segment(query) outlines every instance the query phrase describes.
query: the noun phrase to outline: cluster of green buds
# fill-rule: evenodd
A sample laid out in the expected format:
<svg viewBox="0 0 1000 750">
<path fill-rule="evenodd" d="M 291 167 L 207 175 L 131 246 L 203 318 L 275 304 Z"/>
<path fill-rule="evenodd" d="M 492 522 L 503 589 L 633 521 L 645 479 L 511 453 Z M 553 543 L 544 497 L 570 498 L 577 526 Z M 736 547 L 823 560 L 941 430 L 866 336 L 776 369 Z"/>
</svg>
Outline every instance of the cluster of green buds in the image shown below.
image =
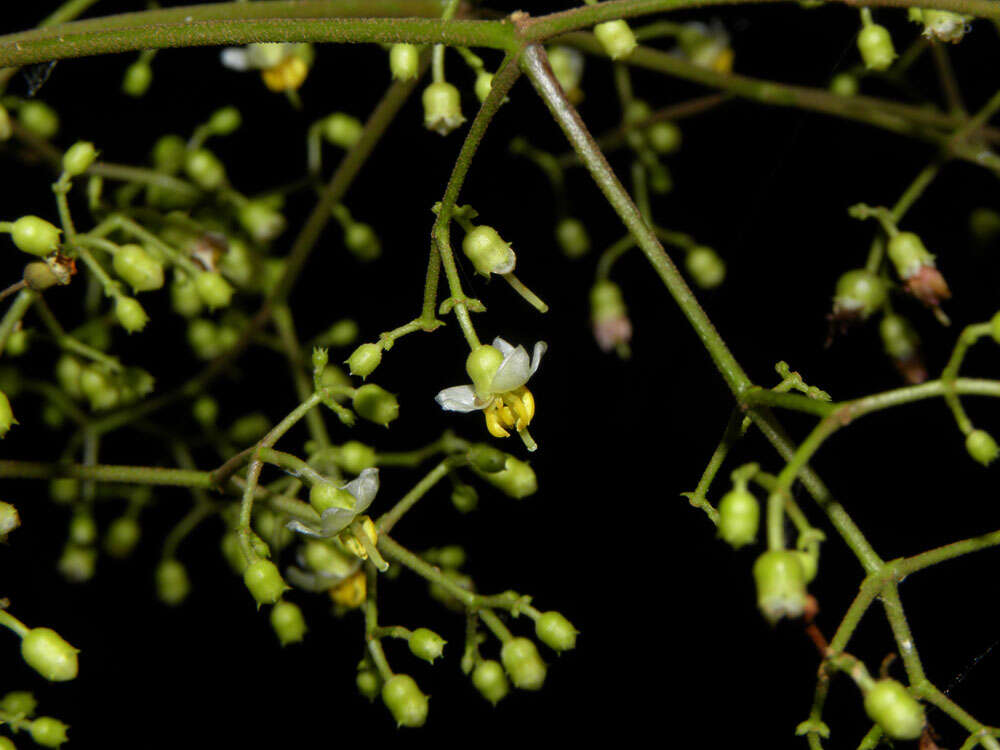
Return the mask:
<svg viewBox="0 0 1000 750">
<path fill-rule="evenodd" d="M 35 717 L 38 702 L 32 693 L 25 691 L 11 691 L 0 697 L 0 713 L 4 717 L 3 722 L 15 731 L 26 730 L 36 744 L 43 747 L 57 748 L 68 741 L 67 731 L 69 726 L 54 717 L 46 716 Z M 0 750 L 15 750 L 14 742 L 5 736 L 0 736 Z"/>
<path fill-rule="evenodd" d="M 73 355 L 65 354 L 57 361 L 55 369 L 56 380 L 67 395 L 74 399 L 87 401 L 92 410 L 101 411 L 136 402 L 152 391 L 154 384 L 152 376 L 144 370 L 134 367 L 114 367 L 108 362 L 95 362 L 87 363 Z"/>
<path fill-rule="evenodd" d="M 652 111 L 648 103 L 640 99 L 632 99 L 623 111 L 623 125 L 626 131 L 626 141 L 646 171 L 650 188 L 657 193 L 662 194 L 671 190 L 673 186 L 671 174 L 658 156 L 674 152 L 680 148 L 681 138 L 680 129 L 675 123 L 668 121 L 651 121 Z"/>
<path fill-rule="evenodd" d="M 956 43 L 961 41 L 970 28 L 972 17 L 948 11 L 925 9 L 910 7 L 907 12 L 910 20 L 923 25 L 922 33 L 924 37 L 933 41 Z"/>
</svg>

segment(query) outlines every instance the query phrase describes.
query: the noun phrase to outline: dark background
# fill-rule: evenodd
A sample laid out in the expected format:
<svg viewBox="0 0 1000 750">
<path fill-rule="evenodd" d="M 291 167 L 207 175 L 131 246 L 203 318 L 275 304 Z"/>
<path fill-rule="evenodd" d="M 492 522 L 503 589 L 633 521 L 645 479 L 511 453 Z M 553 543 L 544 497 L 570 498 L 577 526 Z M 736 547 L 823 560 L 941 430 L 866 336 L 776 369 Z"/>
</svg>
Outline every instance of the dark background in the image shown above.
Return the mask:
<svg viewBox="0 0 1000 750">
<path fill-rule="evenodd" d="M 465 283 L 490 309 L 475 319 L 481 336 L 551 344 L 535 382 L 538 495 L 516 502 L 484 488 L 478 512 L 459 517 L 443 485 L 398 526 L 398 540 L 415 550 L 458 541 L 470 551 L 468 569 L 484 592 L 513 588 L 533 595 L 538 608 L 561 610 L 582 630 L 577 650 L 555 659 L 541 694 L 514 693 L 493 710 L 458 670 L 464 622 L 426 599 L 423 586 L 407 574 L 383 586 L 382 621 L 434 628 L 450 641 L 445 662 L 432 669 L 390 642 L 389 660 L 433 696 L 427 727 L 397 733 L 383 705 L 369 705 L 354 691 L 354 667 L 363 652 L 361 617 L 332 620 L 323 597 L 297 596 L 311 627 L 305 643 L 280 650 L 266 620 L 217 552 L 221 523 L 207 522 L 179 550 L 195 581 L 191 599 L 175 612 L 155 600 L 151 576 L 162 538 L 190 504 L 186 492 L 164 488 L 143 518 L 144 542 L 128 562 L 101 559 L 96 581 L 80 587 L 63 582 L 55 571 L 69 512 L 48 502 L 43 485 L 9 482 L 2 495 L 20 507 L 25 524 L 0 551 L 0 591 L 27 624 L 52 626 L 81 649 L 81 677 L 69 684 L 47 685 L 20 663 L 12 635 L 3 649 L 0 689 L 34 689 L 44 712 L 69 722 L 76 747 L 267 746 L 275 742 L 528 742 L 646 734 L 669 743 L 688 736 L 696 746 L 805 746 L 791 732 L 809 711 L 818 658 L 795 622 L 769 628 L 756 611 L 750 569 L 756 550 L 731 551 L 678 493 L 694 488 L 730 413 L 731 398 L 672 301 L 638 253 L 615 266 L 636 327 L 631 362 L 599 353 L 589 331 L 587 294 L 597 254 L 568 262 L 552 242 L 552 195 L 532 164 L 508 156 L 505 145 L 518 134 L 557 152 L 566 144 L 524 80 L 490 129 L 462 196 L 518 250 L 518 275 L 553 306 L 539 318 L 501 284 L 486 285 L 465 267 Z M 734 102 L 684 123 L 684 149 L 668 160 L 677 188 L 653 203 L 657 222 L 718 248 L 730 270 L 722 289 L 702 296 L 709 313 L 747 371 L 762 385 L 776 382 L 772 367 L 780 358 L 840 399 L 900 385 L 870 325 L 824 348 L 830 296 L 839 273 L 863 264 L 873 227 L 848 219 L 845 208 L 858 201 L 890 205 L 934 154 L 932 146 L 825 116 Z M 119 94 L 120 75 L 133 56 L 61 62 L 39 95 L 60 110 L 64 125 L 58 145 L 91 138 L 111 161 L 141 163 L 159 134 L 189 131 L 218 106 L 233 103 L 245 113 L 240 134 L 214 143 L 236 186 L 248 194 L 299 177 L 304 170 L 304 129 L 314 120 L 339 108 L 364 117 L 389 81 L 384 51 L 372 45 L 320 50 L 297 112 L 255 76 L 222 70 L 215 50 L 165 51 L 156 58 L 154 87 L 140 102 Z M 996 472 L 972 463 L 947 409 L 935 400 L 869 418 L 832 439 L 814 465 L 886 560 L 996 528 Z M 303 340 L 345 315 L 358 318 L 366 340 L 413 317 L 419 309 L 433 202 L 439 199 L 462 138 L 425 132 L 416 100 L 406 108 L 347 197 L 354 216 L 377 226 L 386 249 L 381 262 L 363 266 L 343 251 L 337 230 L 327 231 L 292 299 Z M 950 331 L 911 301 L 898 302 L 924 336 L 930 371 L 940 371 L 960 326 L 986 319 L 997 310 L 998 247 L 976 247 L 966 229 L 970 209 L 999 202 L 995 178 L 964 163 L 949 165 L 904 222 L 923 237 L 953 288 Z M 914 576 L 901 590 L 928 674 L 942 689 L 996 641 L 996 552 L 990 551 Z M 850 8 L 718 10 L 733 33 L 737 72 L 819 87 L 856 62 L 857 15 Z M 416 448 L 448 426 L 476 440 L 485 437 L 479 417 L 442 414 L 431 399 L 439 388 L 463 381 L 464 345 L 452 321 L 436 335 L 404 338 L 386 357 L 373 380 L 402 395 L 402 417 L 388 432 L 362 425 L 353 436 L 387 450 Z M 142 299 L 154 319 L 143 335 L 115 342 L 124 358 L 155 371 L 163 390 L 197 372 L 163 294 Z M 283 362 L 260 354 L 220 390 L 224 422 L 259 408 L 277 420 L 296 403 Z M 861 581 L 860 568 L 827 526 L 829 537 L 815 584 L 822 630 L 830 636 Z M 988 98 L 1000 57 L 993 28 L 981 21 L 964 43 L 950 50 L 971 109 Z M 54 216 L 48 174 L 3 157 L 0 214 Z M 622 227 L 584 172 L 570 176 L 570 195 L 598 250 L 622 236 Z M 856 690 L 841 678 L 827 708 L 833 747 L 854 747 L 867 726 Z M 619 115 L 606 64 L 588 61 L 582 115 L 596 134 L 614 125 Z M 989 654 L 952 693 L 983 721 L 999 723 L 994 697 L 1000 658 Z M 64 444 L 17 412 L 23 424 L 2 444 L 7 457 L 51 458 Z M 102 445 L 102 462 L 157 464 L 168 460 L 157 443 L 125 431 Z M 894 646 L 883 615 L 873 608 L 850 647 L 873 671 Z M 681 81 L 636 71 L 635 92 L 657 108 L 704 92 Z M 753 459 L 775 473 L 781 466 L 765 440 L 751 434 L 723 470 Z M 421 474 L 386 469 L 378 509 L 403 493 Z M 990 376 L 999 362 L 986 342 L 971 353 L 965 372 Z M 919 31 L 898 12 L 882 13 L 901 51 Z M 914 69 L 915 91 L 939 102 L 929 54 Z M 49 10 L 38 3 L 32 10 L 5 11 L 1 31 L 23 29 Z M 449 55 L 449 77 L 465 90 L 465 112 L 474 113 L 470 77 L 457 56 Z M 73 289 L 48 295 L 67 326 L 80 305 Z M 311 204 L 303 198 L 288 205 L 290 230 L 275 251 L 283 253 Z M 968 401 L 976 425 L 998 433 L 995 405 Z M 162 424 L 195 436 L 194 424 L 181 408 L 162 415 Z M 946 716 L 929 712 L 950 747 L 962 743 Z M 8 254 L 5 284 L 16 279 L 21 259 Z M 801 437 L 810 421 L 792 414 L 785 422 Z M 898 95 L 875 79 L 863 85 L 866 93 Z M 110 0 L 96 7 L 103 13 L 140 7 Z M 104 525 L 122 509 L 112 501 L 97 516 Z M 533 14 L 569 6 L 533 4 Z M 348 438 L 330 419 L 335 441 Z M 714 13 L 676 15 L 708 21 Z M 199 452 L 206 469 L 218 460 Z"/>
</svg>

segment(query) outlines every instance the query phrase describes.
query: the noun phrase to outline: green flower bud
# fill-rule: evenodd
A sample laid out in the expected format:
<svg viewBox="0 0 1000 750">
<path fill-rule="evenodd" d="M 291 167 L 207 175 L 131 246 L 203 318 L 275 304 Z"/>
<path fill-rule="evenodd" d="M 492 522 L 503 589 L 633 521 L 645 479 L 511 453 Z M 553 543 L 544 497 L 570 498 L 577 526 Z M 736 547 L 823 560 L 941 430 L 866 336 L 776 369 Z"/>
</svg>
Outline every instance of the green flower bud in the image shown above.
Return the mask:
<svg viewBox="0 0 1000 750">
<path fill-rule="evenodd" d="M 187 153 L 185 157 L 184 168 L 187 175 L 194 183 L 204 190 L 209 191 L 217 190 L 225 185 L 227 181 L 227 177 L 225 168 L 221 161 L 209 150 L 202 148 Z"/>
<path fill-rule="evenodd" d="M 383 702 L 390 711 L 399 726 L 420 727 L 426 722 L 428 711 L 428 699 L 420 690 L 416 683 L 409 675 L 401 674 L 396 674 L 386 681 L 381 692 Z"/>
<path fill-rule="evenodd" d="M 359 328 L 357 323 L 351 319 L 343 319 L 334 323 L 322 336 L 323 342 L 332 346 L 337 347 L 348 346 L 356 340 L 359 334 Z"/>
<path fill-rule="evenodd" d="M 27 691 L 12 691 L 5 694 L 0 700 L 0 710 L 13 715 L 23 717 L 29 717 L 33 715 L 37 707 L 38 703 L 33 694 Z"/>
<path fill-rule="evenodd" d="M 53 501 L 60 504 L 68 504 L 76 500 L 79 494 L 79 484 L 78 480 L 71 478 L 58 478 L 51 480 L 49 487 L 49 494 Z"/>
<path fill-rule="evenodd" d="M 877 24 L 868 24 L 860 32 L 857 39 L 857 45 L 864 63 L 868 69 L 879 71 L 887 70 L 897 56 L 892 41 L 891 36 L 885 27 Z"/>
<path fill-rule="evenodd" d="M 381 255 L 381 243 L 373 228 L 367 224 L 359 222 L 354 222 L 345 228 L 344 235 L 344 243 L 348 250 L 362 261 L 373 261 Z"/>
<path fill-rule="evenodd" d="M 78 671 L 78 651 L 53 630 L 45 627 L 32 628 L 21 640 L 21 654 L 24 661 L 46 679 L 53 682 L 69 681 L 77 677 Z"/>
<path fill-rule="evenodd" d="M 864 705 L 867 715 L 879 726 L 888 737 L 898 740 L 913 740 L 919 738 L 923 731 L 925 720 L 923 708 L 917 700 L 913 698 L 902 684 L 893 679 L 885 678 L 877 681 L 865 692 Z"/>
<path fill-rule="evenodd" d="M 320 513 L 330 508 L 338 508 L 349 510 L 353 508 L 356 499 L 348 491 L 339 488 L 331 482 L 318 482 L 311 486 L 309 496 L 310 504 Z"/>
<path fill-rule="evenodd" d="M 919 343 L 919 339 L 915 331 L 906 319 L 896 314 L 886 314 L 880 324 L 880 333 L 885 351 L 892 358 L 898 360 L 906 360 L 915 357 Z"/>
<path fill-rule="evenodd" d="M 42 746 L 57 748 L 68 740 L 67 733 L 69 726 L 59 720 L 52 717 L 40 717 L 33 720 L 29 728 L 29 732 L 34 742 Z"/>
<path fill-rule="evenodd" d="M 614 60 L 620 59 L 629 55 L 637 46 L 636 38 L 625 20 L 615 20 L 595 25 L 593 32 L 607 54 Z"/>
<path fill-rule="evenodd" d="M 184 168 L 187 155 L 186 141 L 181 136 L 174 134 L 168 134 L 159 138 L 154 145 L 151 156 L 153 164 L 157 170 L 171 174 L 176 174 Z"/>
<path fill-rule="evenodd" d="M 270 616 L 271 625 L 282 646 L 300 642 L 304 639 L 307 629 L 301 609 L 294 603 L 282 600 L 273 607 Z"/>
<path fill-rule="evenodd" d="M 689 251 L 685 260 L 685 266 L 690 276 L 699 287 L 706 289 L 711 289 L 720 285 L 724 281 L 726 270 L 725 263 L 712 248 L 705 246 L 696 246 Z"/>
<path fill-rule="evenodd" d="M 104 542 L 105 551 L 113 557 L 124 558 L 130 555 L 138 543 L 141 535 L 141 529 L 137 520 L 129 516 L 121 516 L 113 521 L 108 528 Z"/>
<path fill-rule="evenodd" d="M 73 583 L 82 583 L 91 580 L 96 572 L 97 552 L 93 547 L 70 543 L 66 545 L 56 565 L 57 570 L 64 578 Z"/>
<path fill-rule="evenodd" d="M 204 427 L 208 427 L 216 424 L 219 410 L 218 403 L 212 396 L 203 395 L 196 400 L 192 406 L 192 415 L 197 422 Z"/>
<path fill-rule="evenodd" d="M 121 295 L 116 298 L 114 311 L 117 320 L 122 327 L 129 333 L 141 331 L 149 321 L 149 317 L 139 302 L 131 297 Z"/>
<path fill-rule="evenodd" d="M 376 463 L 376 453 L 374 448 L 357 441 L 348 441 L 341 446 L 337 455 L 337 462 L 348 472 L 354 474 L 360 474 L 364 469 L 374 467 Z"/>
<path fill-rule="evenodd" d="M 744 487 L 736 487 L 725 495 L 720 502 L 718 507 L 719 517 L 718 529 L 720 538 L 735 548 L 754 542 L 759 527 L 760 511 L 758 502 L 751 492 Z"/>
<path fill-rule="evenodd" d="M 434 550 L 430 550 L 423 556 L 429 561 L 443 568 L 450 568 L 455 569 L 460 568 L 466 563 L 466 552 L 461 546 L 455 545 L 450 545 Z"/>
<path fill-rule="evenodd" d="M 818 571 L 819 558 L 817 549 L 814 553 L 804 550 L 796 550 L 795 552 L 803 571 L 803 575 L 805 583 L 810 583 L 815 577 Z"/>
<path fill-rule="evenodd" d="M 244 583 L 259 606 L 263 604 L 273 604 L 277 602 L 285 591 L 290 588 L 285 584 L 276 565 L 268 560 L 264 559 L 257 559 L 248 565 L 244 571 L 243 576 Z"/>
<path fill-rule="evenodd" d="M 462 246 L 464 254 L 471 260 L 477 272 L 488 277 L 491 273 L 504 274 L 513 271 L 516 263 L 516 257 L 509 244 L 502 239 L 495 229 L 484 225 L 476 227 L 466 234 Z"/>
<path fill-rule="evenodd" d="M 8 534 L 20 526 L 20 518 L 16 507 L 9 503 L 0 500 L 0 539 L 2 539 Z"/>
<path fill-rule="evenodd" d="M 358 375 L 364 378 L 371 374 L 380 364 L 382 357 L 382 345 L 367 343 L 359 346 L 350 356 L 346 361 L 349 367 L 351 375 Z"/>
<path fill-rule="evenodd" d="M 89 545 L 95 543 L 97 536 L 97 526 L 91 513 L 83 511 L 77 511 L 71 520 L 69 528 L 69 542 L 80 545 Z"/>
<path fill-rule="evenodd" d="M 237 237 L 231 237 L 228 241 L 228 247 L 217 266 L 219 270 L 241 287 L 249 287 L 259 283 L 257 276 L 260 259 L 243 240 Z M 253 234 L 255 225 L 257 233 L 254 240 L 265 242 L 281 233 L 285 226 L 284 216 L 273 212 L 271 208 L 261 202 L 254 205 L 265 205 L 266 210 L 272 214 L 270 218 L 258 216 L 249 221 L 261 223 L 246 226 L 247 230 Z"/>
<path fill-rule="evenodd" d="M 14 416 L 12 410 L 9 400 L 4 392 L 0 390 L 0 438 L 3 438 L 14 424 L 19 424 Z"/>
<path fill-rule="evenodd" d="M 976 242 L 982 244 L 986 244 L 993 241 L 1000 233 L 1000 213 L 990 208 L 984 207 L 978 207 L 969 213 L 969 230 Z"/>
<path fill-rule="evenodd" d="M 170 606 L 176 606 L 183 602 L 189 594 L 191 587 L 190 580 L 185 567 L 180 561 L 170 558 L 160 562 L 155 571 L 155 580 L 158 598 L 164 603 Z"/>
<path fill-rule="evenodd" d="M 489 95 L 492 87 L 492 83 L 494 76 L 493 74 L 485 71 L 480 71 L 477 76 L 474 87 L 475 93 L 480 102 L 484 102 Z"/>
<path fill-rule="evenodd" d="M 509 684 L 501 664 L 494 660 L 485 660 L 480 662 L 473 671 L 471 678 L 474 686 L 482 696 L 495 705 L 509 693 Z"/>
<path fill-rule="evenodd" d="M 465 122 L 461 109 L 461 98 L 458 89 L 451 84 L 444 81 L 432 83 L 425 88 L 422 95 L 422 100 L 424 111 L 424 123 L 426 128 L 434 131 L 443 136 L 447 135 Z"/>
<path fill-rule="evenodd" d="M 330 115 L 322 121 L 322 132 L 327 141 L 344 149 L 348 149 L 354 146 L 361 138 L 363 131 L 363 125 L 357 118 L 342 112 L 337 112 Z"/>
<path fill-rule="evenodd" d="M 894 264 L 900 277 L 905 280 L 925 266 L 934 266 L 934 257 L 927 250 L 919 236 L 911 232 L 899 232 L 888 241 L 887 252 Z"/>
<path fill-rule="evenodd" d="M 856 95 L 859 90 L 859 85 L 857 77 L 848 73 L 840 73 L 833 77 L 830 83 L 829 88 L 831 92 L 839 96 L 843 96 L 847 97 Z"/>
<path fill-rule="evenodd" d="M 191 321 L 188 325 L 187 338 L 189 344 L 196 355 L 201 359 L 211 359 L 221 353 L 219 338 L 219 330 L 213 321 L 199 318 Z"/>
<path fill-rule="evenodd" d="M 18 328 L 9 335 L 4 352 L 8 357 L 18 357 L 26 353 L 29 347 L 29 339 L 28 332 L 22 328 Z"/>
<path fill-rule="evenodd" d="M 135 292 L 150 291 L 161 288 L 164 283 L 163 265 L 142 247 L 136 244 L 127 244 L 120 247 L 113 257 L 112 265 L 116 273 L 125 281 L 130 284 Z"/>
<path fill-rule="evenodd" d="M 554 75 L 563 90 L 569 95 L 579 92 L 584 68 L 584 59 L 583 54 L 574 48 L 563 46 L 554 46 L 547 50 L 548 59 Z"/>
<path fill-rule="evenodd" d="M 343 578 L 354 572 L 358 563 L 357 558 L 350 556 L 328 543 L 317 540 L 308 540 L 302 550 L 303 559 L 308 567 L 315 571 Z"/>
<path fill-rule="evenodd" d="M 45 262 L 39 261 L 28 263 L 23 272 L 23 279 L 27 287 L 35 291 L 42 291 L 60 283 L 60 279 Z"/>
<path fill-rule="evenodd" d="M 175 275 L 171 288 L 171 302 L 173 310 L 182 316 L 190 318 L 196 316 L 202 311 L 202 302 L 196 286 L 193 280 L 184 276 Z"/>
<path fill-rule="evenodd" d="M 389 56 L 391 75 L 396 80 L 410 80 L 417 77 L 419 69 L 419 50 L 416 45 L 407 43 L 397 43 L 390 47 Z"/>
<path fill-rule="evenodd" d="M 257 411 L 243 416 L 234 421 L 227 432 L 234 442 L 243 445 L 253 444 L 271 429 L 271 423 L 267 416 Z"/>
<path fill-rule="evenodd" d="M 861 319 L 865 319 L 882 306 L 886 300 L 887 294 L 885 283 L 876 273 L 863 269 L 857 269 L 847 272 L 841 276 L 837 283 L 834 301 L 834 315 L 857 317 Z"/>
<path fill-rule="evenodd" d="M 658 153 L 665 155 L 674 153 L 680 149 L 682 141 L 682 135 L 680 127 L 672 121 L 659 121 L 650 125 L 646 131 L 646 139 L 652 149 Z"/>
<path fill-rule="evenodd" d="M 78 141 L 64 153 L 62 161 L 63 171 L 70 176 L 77 176 L 82 174 L 96 161 L 97 153 L 93 143 L 82 141 Z"/>
<path fill-rule="evenodd" d="M 501 661 L 514 686 L 524 690 L 537 690 L 541 688 L 546 676 L 547 668 L 540 656 L 534 643 L 525 637 L 515 637 L 505 642 L 501 649 Z"/>
<path fill-rule="evenodd" d="M 454 488 L 450 498 L 453 505 L 460 513 L 468 513 L 476 509 L 478 502 L 478 494 L 473 486 L 466 484 L 459 484 Z"/>
<path fill-rule="evenodd" d="M 409 649 L 415 656 L 431 663 L 437 658 L 442 655 L 446 641 L 433 631 L 426 628 L 418 628 L 412 632 L 408 640 Z"/>
<path fill-rule="evenodd" d="M 399 416 L 399 403 L 396 396 L 375 384 L 366 384 L 357 389 L 353 398 L 353 406 L 359 416 L 375 423 L 386 426 Z"/>
<path fill-rule="evenodd" d="M 80 361 L 71 355 L 63 354 L 57 362 L 55 370 L 56 379 L 61 389 L 73 398 L 82 398 L 84 394 L 82 393 L 80 385 L 80 379 L 84 368 Z"/>
<path fill-rule="evenodd" d="M 202 272 L 196 276 L 194 282 L 198 295 L 204 304 L 211 310 L 229 306 L 234 291 L 232 286 L 217 272 Z"/>
<path fill-rule="evenodd" d="M 142 97 L 148 90 L 152 82 L 153 76 L 153 72 L 150 65 L 141 61 L 137 61 L 127 67 L 122 82 L 122 90 L 125 94 L 134 98 Z"/>
<path fill-rule="evenodd" d="M 978 462 L 986 466 L 993 462 L 1000 453 L 1000 448 L 990 434 L 984 430 L 976 429 L 969 433 L 966 440 L 966 448 L 970 456 Z"/>
<path fill-rule="evenodd" d="M 491 386 L 493 378 L 503 360 L 503 355 L 498 349 L 490 345 L 480 345 L 471 351 L 466 360 L 466 371 L 472 382 L 474 387 L 481 398 L 487 398 L 491 392 Z"/>
<path fill-rule="evenodd" d="M 238 218 L 241 225 L 253 239 L 259 242 L 268 242 L 282 233 L 287 225 L 284 216 L 262 201 L 248 201 L 239 208 Z"/>
<path fill-rule="evenodd" d="M 759 607 L 766 618 L 773 624 L 782 617 L 796 618 L 802 614 L 806 604 L 806 595 L 804 571 L 795 552 L 788 550 L 770 550 L 760 555 L 754 564 L 753 573 L 756 583 Z"/>
<path fill-rule="evenodd" d="M 238 109 L 231 106 L 227 106 L 219 109 L 212 113 L 206 125 L 207 129 L 214 135 L 223 136 L 230 135 L 242 126 L 242 116 Z"/>
<path fill-rule="evenodd" d="M 516 499 L 521 499 L 535 493 L 537 489 L 537 479 L 534 471 L 529 464 L 512 456 L 508 456 L 505 469 L 499 472 L 483 475 L 484 478 L 507 495 Z"/>
<path fill-rule="evenodd" d="M 566 256 L 572 258 L 580 257 L 588 252 L 590 248 L 590 238 L 585 226 L 580 220 L 572 217 L 566 217 L 559 221 L 556 227 L 556 239 L 561 249 Z"/>
<path fill-rule="evenodd" d="M 13 129 L 9 113 L 7 109 L 0 105 L 0 142 L 8 140 L 12 137 Z"/>
<path fill-rule="evenodd" d="M 358 671 L 356 678 L 356 685 L 360 693 L 370 701 L 374 701 L 379 694 L 379 679 L 377 674 L 373 671 L 365 669 Z"/>
<path fill-rule="evenodd" d="M 18 119 L 21 125 L 30 133 L 41 139 L 50 139 L 57 134 L 60 126 L 58 114 L 48 105 L 38 99 L 29 99 L 23 103 L 18 111 Z"/>
<path fill-rule="evenodd" d="M 535 633 L 539 640 L 554 650 L 561 652 L 575 648 L 578 631 L 567 618 L 557 611 L 550 611 L 542 614 L 535 622 Z"/>
<path fill-rule="evenodd" d="M 495 473 L 503 470 L 506 466 L 507 454 L 487 444 L 482 443 L 473 445 L 468 452 L 468 458 L 475 468 L 485 473 Z"/>
<path fill-rule="evenodd" d="M 38 256 L 45 256 L 59 248 L 61 230 L 49 222 L 34 215 L 28 215 L 19 218 L 13 224 L 10 231 L 13 242 L 21 251 Z"/>
</svg>

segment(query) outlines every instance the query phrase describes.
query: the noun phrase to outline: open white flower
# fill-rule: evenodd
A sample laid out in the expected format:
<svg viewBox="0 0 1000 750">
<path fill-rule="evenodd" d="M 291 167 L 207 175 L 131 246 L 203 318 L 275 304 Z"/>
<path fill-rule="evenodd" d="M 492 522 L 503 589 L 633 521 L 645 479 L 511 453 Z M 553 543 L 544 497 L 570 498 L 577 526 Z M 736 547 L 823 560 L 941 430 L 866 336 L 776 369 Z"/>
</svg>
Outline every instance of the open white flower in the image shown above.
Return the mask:
<svg viewBox="0 0 1000 750">
<path fill-rule="evenodd" d="M 446 388 L 438 393 L 435 400 L 444 410 L 462 412 L 483 411 L 489 433 L 497 437 L 509 437 L 508 429 L 513 428 L 520 432 L 531 450 L 533 445 L 525 430 L 532 420 L 535 411 L 534 398 L 525 385 L 538 368 L 547 347 L 546 342 L 536 342 L 531 358 L 522 344 L 515 347 L 498 336 L 491 346 L 482 346 L 472 352 L 467 363 L 467 370 L 474 383 Z"/>
<path fill-rule="evenodd" d="M 287 528 L 310 537 L 329 538 L 338 534 L 353 522 L 357 516 L 367 510 L 375 498 L 379 488 L 379 470 L 375 468 L 367 468 L 355 479 L 339 488 L 350 494 L 355 499 L 351 508 L 329 507 L 320 514 L 320 523 L 318 527 L 309 526 L 297 520 L 292 520 L 287 524 Z"/>
<path fill-rule="evenodd" d="M 263 81 L 272 91 L 284 91 L 298 89 L 306 79 L 312 56 L 312 48 L 309 44 L 272 42 L 274 43 L 253 43 L 243 47 L 231 47 L 223 49 L 220 56 L 224 66 L 237 71 L 260 70 Z"/>
</svg>

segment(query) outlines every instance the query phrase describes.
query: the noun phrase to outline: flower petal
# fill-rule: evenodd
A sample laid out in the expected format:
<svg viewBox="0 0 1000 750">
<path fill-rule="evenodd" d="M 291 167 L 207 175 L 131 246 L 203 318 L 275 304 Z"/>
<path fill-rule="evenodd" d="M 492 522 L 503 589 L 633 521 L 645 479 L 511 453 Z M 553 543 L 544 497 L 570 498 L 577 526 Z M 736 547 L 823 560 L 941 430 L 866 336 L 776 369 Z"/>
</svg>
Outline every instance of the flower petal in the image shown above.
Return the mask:
<svg viewBox="0 0 1000 750">
<path fill-rule="evenodd" d="M 483 409 L 486 404 L 478 401 L 474 388 L 470 384 L 447 388 L 439 392 L 435 398 L 436 402 L 445 410 L 466 413 Z"/>
<path fill-rule="evenodd" d="M 493 347 L 499 350 L 504 357 L 514 350 L 513 346 L 505 340 L 497 336 L 492 343 Z"/>
<path fill-rule="evenodd" d="M 325 510 L 321 513 L 322 536 L 328 538 L 337 534 L 348 526 L 353 521 L 357 514 L 356 511 L 333 507 Z"/>
<path fill-rule="evenodd" d="M 307 525 L 297 520 L 291 520 L 286 524 L 286 528 L 294 532 L 299 533 L 305 536 L 316 538 L 327 538 L 334 534 L 327 534 L 324 532 Z"/>
<path fill-rule="evenodd" d="M 222 50 L 220 57 L 223 66 L 232 70 L 243 71 L 249 70 L 252 66 L 250 56 L 245 48 L 241 47 L 230 47 Z"/>
<path fill-rule="evenodd" d="M 502 393 L 513 390 L 522 386 L 527 382 L 532 373 L 530 359 L 524 347 L 520 346 L 507 351 L 492 380 L 490 388 L 493 393 Z"/>
<path fill-rule="evenodd" d="M 536 343 L 534 347 L 530 371 L 532 376 L 537 370 L 540 364 L 541 359 L 547 350 L 547 343 L 541 341 Z"/>
<path fill-rule="evenodd" d="M 355 499 L 353 511 L 354 515 L 364 512 L 372 503 L 379 489 L 379 470 L 375 468 L 365 468 L 359 476 L 341 488 L 350 493 Z"/>
<path fill-rule="evenodd" d="M 305 570 L 291 565 L 286 570 L 285 578 L 295 587 L 314 592 L 325 591 L 341 582 L 345 577 L 331 573 Z"/>
</svg>

